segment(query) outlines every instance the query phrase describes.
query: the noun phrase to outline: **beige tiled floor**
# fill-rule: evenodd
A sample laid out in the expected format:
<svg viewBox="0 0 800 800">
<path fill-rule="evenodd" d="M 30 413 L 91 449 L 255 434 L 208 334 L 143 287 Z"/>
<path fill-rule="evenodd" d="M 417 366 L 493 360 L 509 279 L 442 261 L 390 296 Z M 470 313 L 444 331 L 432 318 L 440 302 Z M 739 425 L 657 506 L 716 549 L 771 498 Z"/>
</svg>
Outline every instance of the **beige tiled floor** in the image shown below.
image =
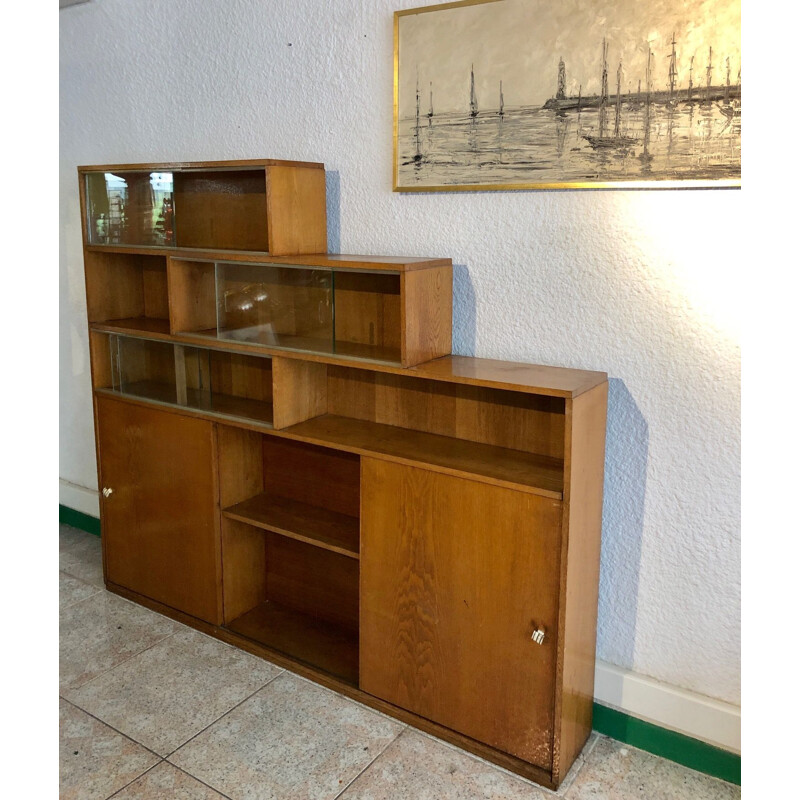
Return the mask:
<svg viewBox="0 0 800 800">
<path fill-rule="evenodd" d="M 570 800 L 712 800 L 740 798 L 739 788 L 594 734 L 557 795 L 277 667 L 109 593 L 103 588 L 99 538 L 63 525 L 60 529 L 60 719 L 61 797 L 71 800 L 141 799 L 214 800 L 546 800 L 557 796 Z"/>
</svg>

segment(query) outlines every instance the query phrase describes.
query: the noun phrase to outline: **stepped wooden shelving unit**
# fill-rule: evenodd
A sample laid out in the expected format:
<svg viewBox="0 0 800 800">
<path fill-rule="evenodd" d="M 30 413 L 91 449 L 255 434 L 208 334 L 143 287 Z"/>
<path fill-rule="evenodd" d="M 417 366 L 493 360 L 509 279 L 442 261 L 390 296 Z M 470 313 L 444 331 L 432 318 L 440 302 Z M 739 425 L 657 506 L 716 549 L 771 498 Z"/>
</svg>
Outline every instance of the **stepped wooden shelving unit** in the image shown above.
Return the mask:
<svg viewBox="0 0 800 800">
<path fill-rule="evenodd" d="M 326 254 L 324 172 L 321 164 L 263 161 L 80 167 L 88 319 L 96 426 L 105 579 L 109 589 L 275 662 L 551 787 L 558 786 L 591 730 L 607 381 L 604 373 L 451 356 L 452 270 L 450 260 Z"/>
</svg>

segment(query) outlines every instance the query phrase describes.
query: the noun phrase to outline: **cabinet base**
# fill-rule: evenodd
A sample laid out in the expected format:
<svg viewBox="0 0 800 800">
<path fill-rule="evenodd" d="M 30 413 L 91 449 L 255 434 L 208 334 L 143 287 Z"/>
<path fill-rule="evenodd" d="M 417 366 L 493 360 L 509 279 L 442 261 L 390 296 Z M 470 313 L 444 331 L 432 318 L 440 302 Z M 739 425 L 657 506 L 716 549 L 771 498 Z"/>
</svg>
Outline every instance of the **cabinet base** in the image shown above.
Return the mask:
<svg viewBox="0 0 800 800">
<path fill-rule="evenodd" d="M 118 585 L 107 581 L 105 586 L 109 591 L 157 612 L 206 634 L 266 660 L 409 725 L 545 787 L 554 790 L 558 788 L 550 772 L 449 729 L 362 691 L 352 684 L 229 630 L 203 621 Z"/>
</svg>

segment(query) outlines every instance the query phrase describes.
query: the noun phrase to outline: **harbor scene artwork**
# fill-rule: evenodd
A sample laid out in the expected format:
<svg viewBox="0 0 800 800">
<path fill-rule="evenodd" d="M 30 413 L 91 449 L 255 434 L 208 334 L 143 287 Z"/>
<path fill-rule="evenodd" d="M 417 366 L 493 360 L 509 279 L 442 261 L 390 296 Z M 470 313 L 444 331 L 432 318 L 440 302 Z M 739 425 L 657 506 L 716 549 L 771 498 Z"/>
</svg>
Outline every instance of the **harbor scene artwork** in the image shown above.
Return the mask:
<svg viewBox="0 0 800 800">
<path fill-rule="evenodd" d="M 418 191 L 547 188 L 652 188 L 741 186 L 741 29 L 739 0 L 529 0 L 470 0 L 395 12 L 395 191 Z"/>
</svg>

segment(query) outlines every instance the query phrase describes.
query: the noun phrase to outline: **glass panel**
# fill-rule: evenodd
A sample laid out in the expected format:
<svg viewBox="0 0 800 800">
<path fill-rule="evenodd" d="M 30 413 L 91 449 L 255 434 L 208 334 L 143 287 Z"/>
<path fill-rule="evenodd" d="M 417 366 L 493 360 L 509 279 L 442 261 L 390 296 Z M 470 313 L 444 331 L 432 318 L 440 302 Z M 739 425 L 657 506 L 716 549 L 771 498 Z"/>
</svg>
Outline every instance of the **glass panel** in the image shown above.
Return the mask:
<svg viewBox="0 0 800 800">
<path fill-rule="evenodd" d="M 217 338 L 274 347 L 323 353 L 334 353 L 333 272 L 326 269 L 300 268 L 218 262 L 216 268 Z"/>
<path fill-rule="evenodd" d="M 125 244 L 143 246 L 171 246 L 175 244 L 174 223 L 173 173 L 169 172 L 93 172 L 86 175 L 87 213 L 88 236 L 90 244 Z"/>
<path fill-rule="evenodd" d="M 173 344 L 122 336 L 117 336 L 112 338 L 112 384 L 114 390 L 125 394 L 173 404 L 178 403 L 178 392 L 176 386 L 176 364 Z M 116 347 L 113 340 L 116 339 Z"/>
</svg>

